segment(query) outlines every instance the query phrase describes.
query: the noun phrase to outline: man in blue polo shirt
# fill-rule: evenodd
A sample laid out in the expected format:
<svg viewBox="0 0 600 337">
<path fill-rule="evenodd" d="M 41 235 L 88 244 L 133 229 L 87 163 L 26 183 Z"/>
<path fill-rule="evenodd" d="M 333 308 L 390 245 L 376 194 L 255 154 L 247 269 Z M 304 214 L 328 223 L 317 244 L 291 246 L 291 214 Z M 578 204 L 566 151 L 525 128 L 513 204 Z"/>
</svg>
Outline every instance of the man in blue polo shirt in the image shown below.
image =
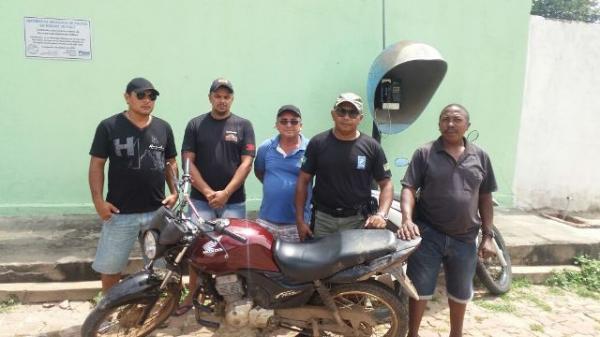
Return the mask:
<svg viewBox="0 0 600 337">
<path fill-rule="evenodd" d="M 286 241 L 299 241 L 295 217 L 296 212 L 294 199 L 297 179 L 300 171 L 301 162 L 309 140 L 300 134 L 302 126 L 300 109 L 293 105 L 284 105 L 277 111 L 276 126 L 279 134 L 263 142 L 258 149 L 254 166 L 255 175 L 263 184 L 263 197 L 259 212 L 258 223 L 269 230 L 274 236 Z M 307 223 L 310 219 L 310 195 L 305 203 L 304 214 Z"/>
</svg>

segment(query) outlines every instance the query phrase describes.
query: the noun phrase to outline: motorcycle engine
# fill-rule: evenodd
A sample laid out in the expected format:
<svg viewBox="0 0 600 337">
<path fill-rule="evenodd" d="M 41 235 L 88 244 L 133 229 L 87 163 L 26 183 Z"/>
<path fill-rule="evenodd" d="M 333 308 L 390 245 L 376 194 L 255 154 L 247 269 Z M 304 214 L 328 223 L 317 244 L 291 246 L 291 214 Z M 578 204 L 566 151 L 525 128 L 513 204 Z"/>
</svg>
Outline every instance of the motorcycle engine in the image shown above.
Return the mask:
<svg viewBox="0 0 600 337">
<path fill-rule="evenodd" d="M 260 328 L 267 327 L 269 318 L 274 314 L 274 310 L 268 310 L 257 307 L 253 308 L 253 301 L 245 296 L 242 280 L 235 274 L 230 274 L 216 277 L 215 287 L 218 292 L 224 299 L 226 304 L 225 311 L 225 320 L 227 324 L 238 327 L 250 326 Z"/>
<path fill-rule="evenodd" d="M 215 287 L 219 294 L 224 298 L 226 303 L 231 303 L 236 301 L 241 300 L 244 295 L 244 291 L 242 283 L 238 276 L 235 274 L 228 274 L 230 275 L 217 276 L 216 278 Z"/>
</svg>

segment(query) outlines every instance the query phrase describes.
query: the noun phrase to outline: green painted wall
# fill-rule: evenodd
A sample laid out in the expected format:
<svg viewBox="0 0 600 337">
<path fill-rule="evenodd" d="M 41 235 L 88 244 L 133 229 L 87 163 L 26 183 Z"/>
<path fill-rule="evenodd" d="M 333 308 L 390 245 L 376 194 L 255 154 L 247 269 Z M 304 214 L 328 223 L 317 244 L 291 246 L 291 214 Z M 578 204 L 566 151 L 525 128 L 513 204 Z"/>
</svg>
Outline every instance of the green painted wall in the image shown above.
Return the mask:
<svg viewBox="0 0 600 337">
<path fill-rule="evenodd" d="M 337 94 L 342 91 L 355 91 L 364 96 L 368 69 L 382 47 L 381 0 L 278 1 L 123 1 L 9 0 L 0 2 L 0 93 L 0 150 L 4 157 L 0 170 L 0 215 L 91 212 L 87 182 L 88 152 L 95 127 L 100 120 L 125 108 L 122 92 L 128 80 L 139 75 L 149 78 L 161 92 L 154 114 L 171 122 L 179 148 L 187 120 L 208 110 L 207 90 L 211 80 L 219 76 L 229 77 L 237 90 L 232 111 L 252 120 L 259 142 L 273 134 L 274 114 L 279 105 L 290 103 L 299 105 L 304 115 L 304 133 L 310 136 L 332 125 L 328 113 Z M 481 132 L 479 143 L 491 152 L 501 187 L 499 195 L 509 196 L 512 181 L 525 58 L 529 5 L 527 1 L 388 1 L 386 5 L 386 32 L 388 44 L 403 39 L 421 41 L 437 47 L 449 63 L 449 71 L 437 94 L 422 117 L 404 133 L 383 138 L 390 161 L 398 155 L 409 156 L 416 146 L 436 136 L 436 116 L 442 106 L 451 101 L 463 102 L 471 111 L 473 126 Z M 81 61 L 28 59 L 24 57 L 23 20 L 25 16 L 91 19 L 93 60 Z M 250 209 L 257 208 L 261 193 L 259 182 L 251 175 L 247 184 Z M 404 169 L 394 169 L 394 182 L 398 184 Z M 370 118 L 363 121 L 363 130 L 370 132 Z"/>
<path fill-rule="evenodd" d="M 389 161 L 393 159 L 396 154 L 410 158 L 415 147 L 439 136 L 437 122 L 440 111 L 446 105 L 454 102 L 463 104 L 471 114 L 471 130 L 478 130 L 480 135 L 476 142 L 490 154 L 499 187 L 495 197 L 503 206 L 512 206 L 512 187 L 516 155 L 526 60 L 529 16 L 531 2 L 527 0 L 484 1 L 476 0 L 448 1 L 436 0 L 394 2 L 394 6 L 388 6 L 387 17 L 387 40 L 391 43 L 400 40 L 411 40 L 423 42 L 436 47 L 448 62 L 448 71 L 443 82 L 423 114 L 411 127 L 401 134 L 388 136 L 382 140 Z M 394 182 L 399 182 L 405 171 L 399 169 L 394 171 L 395 177 Z"/>
</svg>

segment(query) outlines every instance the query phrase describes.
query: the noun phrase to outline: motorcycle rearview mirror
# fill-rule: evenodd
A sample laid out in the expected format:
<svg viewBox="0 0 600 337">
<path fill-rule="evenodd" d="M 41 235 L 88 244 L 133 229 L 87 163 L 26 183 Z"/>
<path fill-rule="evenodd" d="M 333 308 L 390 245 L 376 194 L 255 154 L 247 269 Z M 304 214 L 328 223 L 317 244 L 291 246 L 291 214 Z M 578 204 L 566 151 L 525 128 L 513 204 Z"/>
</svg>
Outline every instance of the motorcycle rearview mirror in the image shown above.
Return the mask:
<svg viewBox="0 0 600 337">
<path fill-rule="evenodd" d="M 399 157 L 395 159 L 394 163 L 396 167 L 403 167 L 408 166 L 408 165 L 410 161 L 406 158 L 402 157 Z"/>
<path fill-rule="evenodd" d="M 190 173 L 190 169 L 189 171 L 190 166 L 190 162 L 189 158 L 187 158 L 184 160 L 183 167 L 183 174 L 186 175 Z"/>
</svg>

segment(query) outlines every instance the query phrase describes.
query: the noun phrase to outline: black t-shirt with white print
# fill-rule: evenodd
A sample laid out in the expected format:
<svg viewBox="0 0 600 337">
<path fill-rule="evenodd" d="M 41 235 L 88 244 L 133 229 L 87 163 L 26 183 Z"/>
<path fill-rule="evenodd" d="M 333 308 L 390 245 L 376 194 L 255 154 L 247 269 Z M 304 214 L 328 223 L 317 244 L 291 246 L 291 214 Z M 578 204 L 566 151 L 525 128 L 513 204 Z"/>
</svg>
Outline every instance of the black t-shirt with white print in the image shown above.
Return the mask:
<svg viewBox="0 0 600 337">
<path fill-rule="evenodd" d="M 190 152 L 195 153 L 195 164 L 205 182 L 215 191 L 223 190 L 232 179 L 241 162 L 241 155 L 255 156 L 255 136 L 251 123 L 245 119 L 233 114 L 226 118 L 219 120 L 212 117 L 210 112 L 191 119 L 186 128 L 181 152 Z M 240 188 L 232 193 L 227 203 L 239 203 L 245 201 L 244 183 Z M 202 193 L 193 188 L 191 194 L 191 198 L 207 201 Z"/>
<path fill-rule="evenodd" d="M 311 139 L 307 147 L 301 170 L 315 176 L 313 199 L 317 205 L 322 205 L 329 208 L 335 208 L 356 209 L 360 206 L 368 203 L 371 195 L 371 184 L 373 180 L 380 181 L 387 178 L 391 178 L 391 174 L 384 151 L 380 145 L 372 138 L 362 133 L 357 139 L 350 141 L 339 140 L 333 134 L 332 130 L 328 130 L 317 135 Z"/>
<path fill-rule="evenodd" d="M 119 113 L 100 122 L 97 128 L 89 154 L 101 158 L 108 158 L 109 163 L 108 174 L 108 191 L 106 200 L 114 205 L 124 214 L 147 212 L 155 210 L 161 206 L 161 202 L 165 196 L 165 161 L 177 155 L 172 129 L 166 121 L 153 116 L 149 125 L 141 129 L 128 120 L 124 113 Z"/>
</svg>

